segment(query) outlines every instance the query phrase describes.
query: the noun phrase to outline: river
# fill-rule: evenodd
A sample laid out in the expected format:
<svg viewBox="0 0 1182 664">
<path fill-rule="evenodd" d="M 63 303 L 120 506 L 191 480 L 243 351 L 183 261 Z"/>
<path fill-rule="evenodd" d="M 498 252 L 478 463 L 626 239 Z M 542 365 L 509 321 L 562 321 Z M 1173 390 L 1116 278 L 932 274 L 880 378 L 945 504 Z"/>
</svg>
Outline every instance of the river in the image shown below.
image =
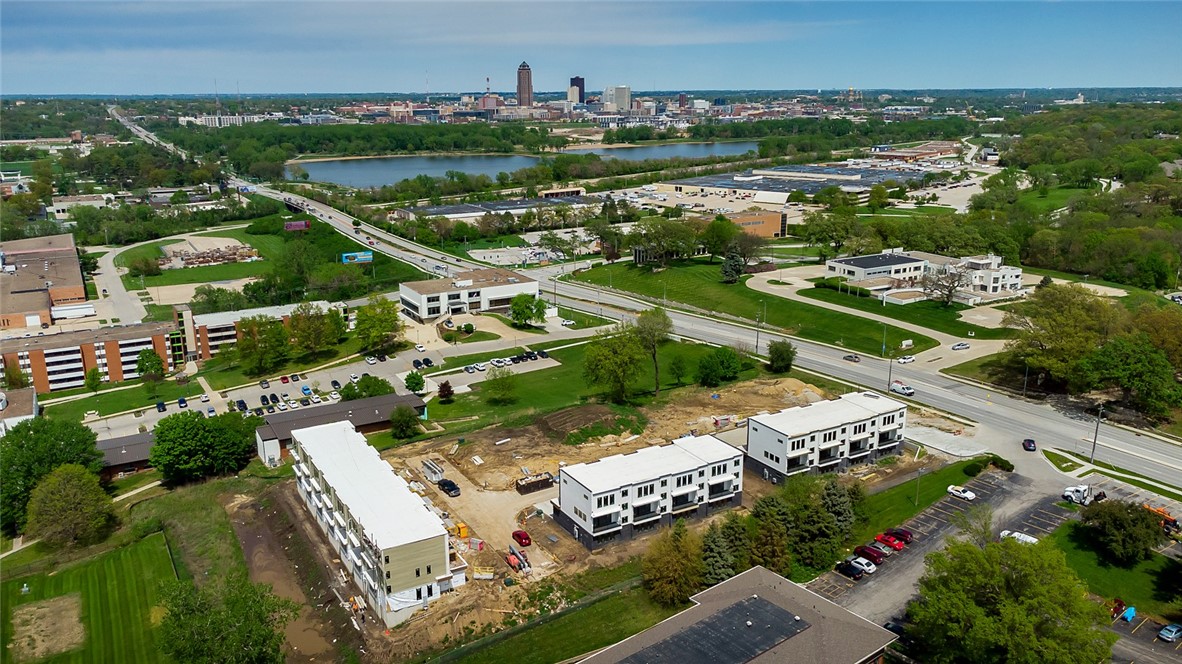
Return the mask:
<svg viewBox="0 0 1182 664">
<path fill-rule="evenodd" d="M 421 175 L 440 177 L 450 171 L 458 171 L 474 175 L 483 174 L 493 178 L 500 172 L 510 172 L 534 165 L 539 157 L 524 155 L 425 155 L 416 156 L 329 160 L 299 163 L 313 181 L 329 182 L 357 188 L 379 187 Z M 723 143 L 678 143 L 632 147 L 599 148 L 594 150 L 572 149 L 566 152 L 576 154 L 597 153 L 604 157 L 636 160 L 679 157 L 694 158 L 723 155 L 737 155 L 759 149 L 756 141 Z"/>
</svg>

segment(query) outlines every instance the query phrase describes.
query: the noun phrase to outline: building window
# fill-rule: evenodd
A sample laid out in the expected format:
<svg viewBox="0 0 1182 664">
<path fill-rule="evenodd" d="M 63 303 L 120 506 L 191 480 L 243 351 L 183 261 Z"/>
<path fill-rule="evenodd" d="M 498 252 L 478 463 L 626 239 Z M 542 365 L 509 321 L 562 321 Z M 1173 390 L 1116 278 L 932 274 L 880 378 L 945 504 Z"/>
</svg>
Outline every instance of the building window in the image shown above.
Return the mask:
<svg viewBox="0 0 1182 664">
<path fill-rule="evenodd" d="M 448 301 L 458 301 L 462 295 L 458 293 L 451 293 L 449 294 L 448 295 Z"/>
<path fill-rule="evenodd" d="M 421 601 L 422 597 L 422 588 L 417 588 L 416 591 L 416 599 Z"/>
<path fill-rule="evenodd" d="M 597 508 L 603 508 L 608 506 L 615 505 L 616 502 L 614 494 L 605 496 L 601 496 L 597 498 Z M 650 491 L 651 494 L 651 488 Z"/>
<path fill-rule="evenodd" d="M 433 296 L 429 296 L 426 301 L 429 303 L 436 303 L 440 301 L 440 297 L 437 295 Z"/>
<path fill-rule="evenodd" d="M 654 486 L 650 484 L 651 485 L 642 486 L 637 488 L 637 498 L 643 498 L 652 495 L 654 492 Z"/>
<path fill-rule="evenodd" d="M 391 573 L 388 569 L 385 573 L 385 577 L 386 579 L 390 579 L 391 577 Z"/>
<path fill-rule="evenodd" d="M 476 299 L 480 297 L 480 291 L 478 290 L 476 291 L 469 291 L 468 294 L 468 298 L 472 299 Z"/>
<path fill-rule="evenodd" d="M 427 565 L 426 568 L 426 572 L 427 574 L 431 574 L 431 565 Z"/>
<path fill-rule="evenodd" d="M 428 586 L 427 589 L 427 594 L 428 598 L 432 597 L 433 595 L 433 586 Z"/>
<path fill-rule="evenodd" d="M 391 594 L 392 592 L 392 587 L 389 585 L 387 585 L 386 588 L 386 592 L 387 594 Z"/>
<path fill-rule="evenodd" d="M 384 560 L 385 564 L 389 564 L 390 560 L 390 558 L 387 554 L 384 558 Z"/>
<path fill-rule="evenodd" d="M 685 475 L 679 477 L 675 479 L 675 487 L 680 488 L 689 485 L 692 481 L 692 475 Z"/>
<path fill-rule="evenodd" d="M 822 439 L 822 443 L 830 442 L 836 440 L 837 436 L 837 431 L 830 431 L 832 432 L 827 432 L 823 434 Z"/>
<path fill-rule="evenodd" d="M 421 575 L 421 568 L 416 568 L 415 572 L 415 576 L 418 577 L 422 576 Z"/>
</svg>

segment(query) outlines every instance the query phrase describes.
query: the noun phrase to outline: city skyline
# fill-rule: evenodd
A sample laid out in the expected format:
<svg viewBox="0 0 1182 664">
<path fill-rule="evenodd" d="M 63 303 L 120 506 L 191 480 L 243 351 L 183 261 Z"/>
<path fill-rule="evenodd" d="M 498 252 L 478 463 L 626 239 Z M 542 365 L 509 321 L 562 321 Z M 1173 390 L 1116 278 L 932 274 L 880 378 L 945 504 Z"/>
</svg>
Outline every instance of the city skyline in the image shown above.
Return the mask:
<svg viewBox="0 0 1182 664">
<path fill-rule="evenodd" d="M 425 6 L 398 2 L 282 3 L 260 0 L 233 5 L 218 3 L 5 2 L 0 34 L 0 72 L 5 94 L 211 94 L 216 82 L 223 93 L 458 92 L 482 90 L 487 75 L 494 90 L 513 91 L 515 66 L 523 60 L 532 63 L 532 88 L 538 92 L 564 92 L 571 76 L 584 76 L 589 91 L 625 84 L 636 90 L 821 89 L 912 89 L 1182 86 L 1182 47 L 1169 26 L 1182 25 L 1182 4 L 1153 2 L 965 3 L 601 3 L 450 3 Z"/>
</svg>

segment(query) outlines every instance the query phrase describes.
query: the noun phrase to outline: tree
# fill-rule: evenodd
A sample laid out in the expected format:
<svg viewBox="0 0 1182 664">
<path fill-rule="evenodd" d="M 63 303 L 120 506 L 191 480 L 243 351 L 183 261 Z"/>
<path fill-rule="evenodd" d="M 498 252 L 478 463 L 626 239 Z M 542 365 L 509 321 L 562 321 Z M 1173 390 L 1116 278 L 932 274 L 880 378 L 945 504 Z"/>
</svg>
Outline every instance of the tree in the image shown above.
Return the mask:
<svg viewBox="0 0 1182 664">
<path fill-rule="evenodd" d="M 793 365 L 796 357 L 797 351 L 796 347 L 788 340 L 773 340 L 768 343 L 769 369 L 772 373 L 786 373 L 791 371 Z"/>
<path fill-rule="evenodd" d="M 168 416 L 158 422 L 154 430 L 154 444 L 149 453 L 149 463 L 161 472 L 165 481 L 173 484 L 196 480 L 209 476 L 228 474 L 242 469 L 256 453 L 254 430 L 263 423 L 260 417 L 243 417 L 237 413 L 226 413 L 209 418 L 196 411 L 185 411 Z"/>
<path fill-rule="evenodd" d="M 742 361 L 739 355 L 734 349 L 725 346 L 717 348 L 709 354 L 701 358 L 698 369 L 698 382 L 704 386 L 711 387 L 717 386 L 724 382 L 737 379 L 742 369 Z"/>
<path fill-rule="evenodd" d="M 942 303 L 944 307 L 950 307 L 959 292 L 971 284 L 971 275 L 968 270 L 958 266 L 949 265 L 934 272 L 927 272 L 920 278 L 920 286 L 928 297 Z"/>
<path fill-rule="evenodd" d="M 742 232 L 735 238 L 734 245 L 735 250 L 745 266 L 756 260 L 763 251 L 767 243 L 763 237 L 747 232 Z"/>
<path fill-rule="evenodd" d="M 370 350 L 379 350 L 388 346 L 398 339 L 404 328 L 399 317 L 399 308 L 397 303 L 379 295 L 370 296 L 369 303 L 358 308 L 356 314 L 356 322 L 355 331 L 363 349 Z"/>
<path fill-rule="evenodd" d="M 1122 404 L 1135 405 L 1140 411 L 1159 416 L 1166 415 L 1171 407 L 1182 403 L 1182 392 L 1175 382 L 1175 368 L 1164 352 L 1155 347 L 1147 334 L 1139 333 L 1113 338 L 1081 362 L 1080 369 L 1080 379 L 1089 387 L 1118 387 L 1122 392 Z M 1178 337 L 1180 328 L 1175 328 L 1173 332 Z"/>
<path fill-rule="evenodd" d="M 292 344 L 301 354 L 314 355 L 332 346 L 339 339 L 340 333 L 327 313 L 317 305 L 304 302 L 297 305 L 291 312 L 288 322 L 288 327 L 291 337 Z"/>
<path fill-rule="evenodd" d="M 859 223 L 852 210 L 842 210 L 838 212 L 829 213 L 817 211 L 806 214 L 798 234 L 806 240 L 810 245 L 820 247 L 819 256 L 822 261 L 840 255 L 844 245 L 849 238 L 857 234 Z"/>
<path fill-rule="evenodd" d="M 85 388 L 93 393 L 97 393 L 100 389 L 102 385 L 102 378 L 100 370 L 96 367 L 93 367 L 86 371 L 84 378 L 84 384 Z"/>
<path fill-rule="evenodd" d="M 993 540 L 993 510 L 988 504 L 980 504 L 971 507 L 963 511 L 953 514 L 949 520 L 959 531 L 960 537 L 965 541 L 982 548 Z"/>
<path fill-rule="evenodd" d="M 274 371 L 283 365 L 287 360 L 291 345 L 289 332 L 280 320 L 264 315 L 244 317 L 236 325 L 239 337 L 237 346 L 240 360 L 247 374 L 260 375 Z"/>
<path fill-rule="evenodd" d="M 0 526 L 9 534 L 20 533 L 25 527 L 27 506 L 34 487 L 61 464 L 78 464 L 95 474 L 102 469 L 102 453 L 96 448 L 96 433 L 78 422 L 42 417 L 38 417 L 15 424 L 0 440 Z"/>
<path fill-rule="evenodd" d="M 669 366 L 669 372 L 679 386 L 681 385 L 685 376 L 687 375 L 689 370 L 688 364 L 683 355 L 677 354 L 671 360 Z"/>
<path fill-rule="evenodd" d="M 1089 599 L 1086 588 L 1067 565 L 1062 551 L 1045 544 L 1027 545 L 1008 538 L 981 548 L 967 542 L 951 540 L 944 550 L 927 554 L 925 573 L 919 584 L 919 598 L 909 604 L 908 613 L 917 647 L 912 657 L 936 664 L 952 663 L 1037 662 L 1049 664 L 1108 661 L 1117 635 L 1106 630 L 1108 616 L 1103 606 Z"/>
<path fill-rule="evenodd" d="M 407 405 L 403 404 L 393 410 L 390 417 L 392 435 L 396 438 L 403 439 L 411 438 L 419 433 L 420 429 L 420 418 L 414 409 Z"/>
<path fill-rule="evenodd" d="M 9 389 L 23 389 L 29 387 L 29 379 L 27 375 L 17 362 L 8 362 L 4 364 L 4 374 L 5 386 Z"/>
<path fill-rule="evenodd" d="M 1008 312 L 1003 319 L 1003 326 L 1017 329 L 1016 336 L 1007 343 L 1006 348 L 1011 359 L 1018 365 L 1028 364 L 1031 369 L 1046 372 L 1057 381 L 1065 382 L 1075 377 L 1078 364 L 1108 340 L 1123 331 L 1127 325 L 1129 315 L 1126 309 L 1118 303 L 1110 302 L 1078 284 L 1054 284 L 1037 290 Z"/>
<path fill-rule="evenodd" d="M 283 649 L 285 638 L 283 627 L 298 615 L 298 604 L 273 594 L 268 585 L 251 583 L 246 578 L 229 578 L 215 587 L 205 586 L 199 587 L 188 581 L 177 581 L 164 587 L 162 601 L 166 612 L 159 627 L 159 645 L 164 653 L 181 664 L 203 664 L 209 662 L 223 662 L 227 664 L 282 664 L 285 660 Z"/>
<path fill-rule="evenodd" d="M 545 300 L 527 293 L 520 293 L 512 298 L 510 302 L 509 317 L 516 327 L 529 327 L 531 322 L 545 322 L 546 306 Z"/>
<path fill-rule="evenodd" d="M 394 393 L 394 388 L 388 380 L 372 375 L 363 376 L 356 382 L 350 382 L 344 385 L 340 391 L 341 401 L 348 401 L 362 399 Z"/>
<path fill-rule="evenodd" d="M 725 257 L 720 269 L 723 282 L 729 284 L 737 283 L 743 274 L 744 264 L 743 260 L 736 249 L 732 246 Z"/>
<path fill-rule="evenodd" d="M 698 536 L 686 528 L 684 521 L 679 519 L 674 524 L 672 528 L 662 533 L 651 543 L 642 563 L 644 583 L 654 601 L 664 606 L 681 606 L 702 587 L 703 575 L 702 542 Z"/>
<path fill-rule="evenodd" d="M 835 478 L 830 477 L 825 483 L 821 496 L 821 503 L 824 508 L 833 518 L 841 537 L 845 538 L 849 537 L 856 519 L 853 505 L 848 492 Z"/>
<path fill-rule="evenodd" d="M 185 190 L 179 189 L 170 197 L 169 201 L 171 205 L 179 205 L 188 204 L 190 201 L 190 196 Z"/>
<path fill-rule="evenodd" d="M 505 404 L 512 403 L 515 399 L 515 392 L 517 384 L 517 375 L 507 367 L 494 367 L 489 370 L 486 378 L 482 384 L 482 391 L 486 396 L 486 400 L 491 404 Z"/>
<path fill-rule="evenodd" d="M 598 334 L 595 340 L 588 345 L 584 357 L 584 376 L 588 383 L 606 388 L 609 399 L 620 404 L 627 399 L 630 385 L 638 375 L 640 364 L 644 358 L 644 352 L 627 324 L 619 324 L 611 331 Z"/>
<path fill-rule="evenodd" d="M 629 246 L 641 249 L 644 262 L 655 262 L 663 266 L 667 265 L 670 259 L 690 255 L 693 251 L 697 242 L 696 234 L 691 226 L 680 220 L 671 220 L 657 215 L 643 218 L 634 225 L 628 237 Z"/>
<path fill-rule="evenodd" d="M 103 489 L 97 476 L 87 468 L 81 465 L 70 463 L 61 465 L 38 482 L 31 494 L 28 506 L 28 523 L 27 534 L 56 547 L 91 544 L 101 540 L 108 532 L 114 520 L 114 509 L 112 500 Z"/>
<path fill-rule="evenodd" d="M 146 348 L 138 353 L 136 365 L 136 372 L 144 381 L 159 381 L 164 377 L 165 371 L 164 362 L 154 349 Z"/>
<path fill-rule="evenodd" d="M 868 202 L 868 206 L 872 212 L 877 211 L 890 205 L 890 198 L 888 190 L 882 185 L 875 185 L 871 187 Z"/>
<path fill-rule="evenodd" d="M 757 565 L 762 566 L 782 576 L 789 576 L 791 572 L 791 560 L 788 548 L 788 538 L 787 533 L 782 524 L 773 520 L 758 520 L 754 537 L 750 550 L 750 560 L 753 566 Z"/>
<path fill-rule="evenodd" d="M 751 542 L 748 532 L 748 520 L 731 511 L 723 520 L 720 530 L 733 561 L 733 569 L 737 573 L 747 570 L 752 566 L 750 561 L 751 553 Z"/>
<path fill-rule="evenodd" d="M 715 257 L 724 254 L 742 231 L 739 227 L 724 215 L 718 215 L 708 224 L 699 237 L 701 243 L 710 255 L 711 263 Z"/>
<path fill-rule="evenodd" d="M 445 380 L 439 384 L 438 391 L 438 395 L 440 402 L 445 404 L 450 403 L 454 400 L 454 389 L 451 385 L 449 380 Z"/>
<path fill-rule="evenodd" d="M 1052 277 L 1049 275 L 1045 275 L 1039 282 L 1036 286 L 1036 289 L 1041 289 L 1051 285 L 1054 283 Z"/>
<path fill-rule="evenodd" d="M 1116 500 L 1108 500 L 1100 502 L 1094 502 L 1083 509 L 1081 515 L 1083 523 L 1089 526 L 1093 537 L 1109 560 L 1122 567 L 1130 567 L 1143 560 L 1149 559 L 1164 538 L 1160 517 L 1140 505 Z"/>
<path fill-rule="evenodd" d="M 669 337 L 673 328 L 672 321 L 664 310 L 659 307 L 641 312 L 637 317 L 632 333 L 643 350 L 650 357 L 654 372 L 654 395 L 659 395 L 660 385 L 658 353 L 660 347 Z"/>
<path fill-rule="evenodd" d="M 405 386 L 413 393 L 419 393 L 425 388 L 425 379 L 418 371 L 412 371 L 405 376 L 404 381 Z"/>
<path fill-rule="evenodd" d="M 710 525 L 702 539 L 702 553 L 703 581 L 706 585 L 713 586 L 726 580 L 735 575 L 734 560 L 726 538 L 723 534 L 720 526 L 715 522 Z"/>
</svg>

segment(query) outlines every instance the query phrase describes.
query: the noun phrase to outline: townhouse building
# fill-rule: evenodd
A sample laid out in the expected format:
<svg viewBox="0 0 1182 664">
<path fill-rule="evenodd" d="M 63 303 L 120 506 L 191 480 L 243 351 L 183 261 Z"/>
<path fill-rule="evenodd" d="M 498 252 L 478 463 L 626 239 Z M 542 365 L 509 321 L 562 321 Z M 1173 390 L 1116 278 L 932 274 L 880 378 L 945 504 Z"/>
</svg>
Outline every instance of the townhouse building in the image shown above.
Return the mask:
<svg viewBox="0 0 1182 664">
<path fill-rule="evenodd" d="M 786 409 L 777 413 L 749 417 L 747 425 L 747 460 L 749 468 L 776 482 L 793 475 L 810 472 L 835 472 L 857 464 L 871 462 L 886 456 L 900 453 L 905 432 L 906 404 L 873 392 L 843 394 L 840 398 Z"/>
<path fill-rule="evenodd" d="M 423 501 L 349 422 L 341 421 L 293 431 L 290 453 L 294 463 L 299 496 L 334 550 L 374 616 L 390 628 L 401 623 L 445 593 L 465 584 L 467 563 L 449 544 L 449 537 L 441 518 Z"/>
<path fill-rule="evenodd" d="M 618 539 L 630 539 L 639 533 L 672 524 L 674 519 L 700 517 L 714 510 L 739 506 L 742 499 L 742 451 L 712 436 L 707 435 L 679 439 L 666 446 L 645 448 L 628 454 L 610 456 L 594 462 L 577 464 L 559 469 L 559 497 L 552 502 L 552 514 L 556 521 L 582 544 L 592 550 Z"/>
</svg>

